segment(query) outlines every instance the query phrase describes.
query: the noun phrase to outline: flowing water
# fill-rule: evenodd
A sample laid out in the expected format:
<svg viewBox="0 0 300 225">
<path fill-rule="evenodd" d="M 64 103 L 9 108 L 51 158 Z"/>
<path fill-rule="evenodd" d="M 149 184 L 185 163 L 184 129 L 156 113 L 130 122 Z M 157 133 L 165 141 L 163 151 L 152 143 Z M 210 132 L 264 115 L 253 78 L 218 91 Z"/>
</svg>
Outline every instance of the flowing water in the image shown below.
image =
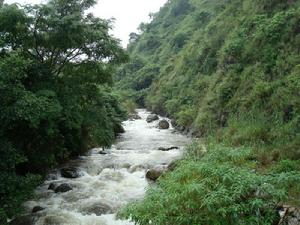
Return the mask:
<svg viewBox="0 0 300 225">
<path fill-rule="evenodd" d="M 132 121 L 125 121 L 123 124 L 126 132 L 119 137 L 114 145 L 109 150 L 110 153 L 105 155 L 99 154 L 100 149 L 94 149 L 86 156 L 82 156 L 78 159 L 73 161 L 68 164 L 79 168 L 82 174 L 80 178 L 70 179 L 61 177 L 59 172 L 50 176 L 48 180 L 36 190 L 36 199 L 25 203 L 26 210 L 30 213 L 33 207 L 39 206 L 46 209 L 34 214 L 36 218 L 36 225 L 129 225 L 134 224 L 128 221 L 122 221 L 115 219 L 115 212 L 121 207 L 132 201 L 142 198 L 148 185 L 145 175 L 146 169 L 158 165 L 165 165 L 182 156 L 183 147 L 189 140 L 188 138 L 175 132 L 173 128 L 166 130 L 160 130 L 156 127 L 158 122 L 146 123 L 146 117 L 150 114 L 145 110 L 141 109 L 137 111 L 141 119 Z M 56 193 L 52 190 L 48 190 L 48 185 L 54 182 L 58 184 L 67 183 L 71 185 L 74 190 L 64 193 Z M 181 148 L 168 151 L 159 151 L 158 147 L 170 147 L 175 145 Z M 98 210 L 109 206 L 109 212 L 105 214 L 97 213 Z"/>
</svg>

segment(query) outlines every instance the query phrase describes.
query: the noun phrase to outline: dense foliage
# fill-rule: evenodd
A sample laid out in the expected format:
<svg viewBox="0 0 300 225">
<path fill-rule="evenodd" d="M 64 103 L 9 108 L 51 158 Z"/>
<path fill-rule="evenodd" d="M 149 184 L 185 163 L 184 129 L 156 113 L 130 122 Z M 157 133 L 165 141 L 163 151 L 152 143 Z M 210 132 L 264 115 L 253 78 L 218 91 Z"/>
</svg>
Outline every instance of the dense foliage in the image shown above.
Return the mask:
<svg viewBox="0 0 300 225">
<path fill-rule="evenodd" d="M 172 225 L 176 224 L 203 225 L 209 224 L 220 225 L 231 225 L 235 224 L 240 225 L 245 224 L 249 225 L 262 224 L 266 225 L 279 224 L 280 217 L 276 209 L 281 201 L 287 200 L 289 192 L 296 189 L 299 191 L 300 174 L 297 170 L 297 166 L 285 166 L 289 163 L 284 162 L 266 174 L 260 174 L 256 169 L 257 162 L 253 157 L 251 149 L 245 148 L 229 148 L 221 145 L 211 144 L 206 147 L 196 142 L 187 149 L 188 154 L 184 160 L 180 162 L 176 169 L 161 179 L 157 185 L 150 188 L 147 193 L 146 197 L 143 201 L 130 204 L 128 207 L 119 213 L 120 217 L 131 219 L 137 224 L 142 225 L 154 224 L 159 225 Z"/>
<path fill-rule="evenodd" d="M 0 224 L 6 223 L 6 217 L 10 217 L 19 212 L 21 203 L 27 198 L 41 178 L 35 174 L 42 174 L 55 165 L 82 153 L 92 146 L 110 146 L 116 134 L 122 130 L 121 123 L 124 117 L 124 112 L 120 106 L 116 95 L 112 90 L 112 75 L 115 65 L 127 59 L 117 40 L 109 36 L 110 22 L 97 18 L 85 11 L 95 4 L 95 0 L 51 0 L 46 4 L 21 6 L 14 4 L 0 6 L 0 142 Z"/>
<path fill-rule="evenodd" d="M 196 144 L 188 149 L 188 154 L 174 171 L 160 178 L 159 183 L 149 189 L 144 200 L 131 204 L 119 213 L 122 218 L 130 218 L 137 224 L 143 225 L 152 224 L 160 225 L 171 224 L 279 224 L 278 213 L 275 209 L 279 203 L 291 204 L 299 207 L 300 135 L 300 95 L 300 1 L 291 0 L 169 0 L 156 14 L 152 14 L 152 21 L 148 24 L 140 24 L 140 34 L 131 34 L 128 49 L 132 61 L 120 68 L 116 76 L 119 89 L 138 104 L 175 119 L 178 128 L 202 138 L 208 145 L 207 149 L 200 144 Z"/>
<path fill-rule="evenodd" d="M 299 56 L 300 36 L 300 8 L 299 1 L 289 0 L 277 0 L 273 1 L 265 0 L 171 0 L 156 14 L 152 15 L 153 19 L 151 23 L 140 25 L 141 35 L 134 35 L 128 49 L 132 59 L 130 63 L 122 67 L 117 74 L 120 89 L 127 90 L 127 94 L 140 104 L 145 105 L 150 109 L 162 114 L 166 114 L 176 119 L 178 125 L 199 136 L 218 132 L 219 138 L 236 145 L 262 145 L 270 146 L 275 151 L 274 156 L 269 152 L 270 160 L 277 157 L 279 151 L 281 156 L 296 159 L 300 158 L 299 95 L 300 81 L 299 76 L 300 60 Z"/>
</svg>

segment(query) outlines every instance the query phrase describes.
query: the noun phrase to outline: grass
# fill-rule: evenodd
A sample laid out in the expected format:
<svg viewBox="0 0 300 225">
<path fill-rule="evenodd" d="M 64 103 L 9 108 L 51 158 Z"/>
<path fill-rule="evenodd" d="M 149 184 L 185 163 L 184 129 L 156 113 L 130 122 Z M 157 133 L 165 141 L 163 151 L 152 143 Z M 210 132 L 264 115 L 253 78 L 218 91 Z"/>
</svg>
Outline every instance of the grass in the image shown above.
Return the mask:
<svg viewBox="0 0 300 225">
<path fill-rule="evenodd" d="M 229 147 L 225 145 L 212 142 L 207 143 L 203 141 L 192 143 L 187 149 L 186 154 L 174 171 L 159 179 L 157 186 L 150 187 L 144 200 L 132 203 L 119 212 L 119 217 L 124 218 L 131 219 L 137 224 L 141 225 L 152 224 L 160 225 L 173 224 L 194 225 L 209 224 L 220 225 L 245 224 L 250 225 L 259 224 L 270 225 L 278 220 L 278 214 L 275 209 L 279 204 L 286 203 L 290 203 L 297 204 L 296 197 L 300 192 L 300 174 L 299 161 L 283 160 L 268 166 L 266 170 L 262 173 L 260 168 L 262 164 L 252 148 L 242 146 L 238 147 Z"/>
</svg>

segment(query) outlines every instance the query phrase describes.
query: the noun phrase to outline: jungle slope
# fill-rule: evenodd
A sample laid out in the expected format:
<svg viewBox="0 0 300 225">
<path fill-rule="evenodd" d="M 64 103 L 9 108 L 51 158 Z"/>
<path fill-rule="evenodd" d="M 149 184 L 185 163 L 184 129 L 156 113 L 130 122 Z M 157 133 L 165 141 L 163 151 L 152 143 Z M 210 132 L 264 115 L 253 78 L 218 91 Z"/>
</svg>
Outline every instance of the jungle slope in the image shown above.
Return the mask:
<svg viewBox="0 0 300 225">
<path fill-rule="evenodd" d="M 132 35 L 131 43 L 128 48 L 132 61 L 120 69 L 117 75 L 119 89 L 124 91 L 124 95 L 133 96 L 137 102 L 160 114 L 166 114 L 176 120 L 179 126 L 190 130 L 194 135 L 202 136 L 217 132 L 219 138 L 236 145 L 251 144 L 266 145 L 287 157 L 299 160 L 300 132 L 299 122 L 300 118 L 300 98 L 299 94 L 300 82 L 300 3 L 295 1 L 278 0 L 274 1 L 264 0 L 242 0 L 213 0 L 209 1 L 201 0 L 171 0 L 157 14 L 153 15 L 154 19 L 150 24 L 141 24 L 142 35 Z"/>
<path fill-rule="evenodd" d="M 178 165 L 176 169 L 159 180 L 158 185 L 150 188 L 144 201 L 134 203 L 119 213 L 122 218 L 131 218 L 138 224 L 232 224 L 284 224 L 279 217 L 278 210 L 284 204 L 299 206 L 300 134 L 300 76 L 300 2 L 291 0 L 169 0 L 157 14 L 152 14 L 152 23 L 140 25 L 141 34 L 132 33 L 128 50 L 131 57 L 131 62 L 122 67 L 117 74 L 118 86 L 124 96 L 132 98 L 137 104 L 144 106 L 157 113 L 167 115 L 175 120 L 179 128 L 202 139 L 188 148 L 186 156 Z"/>
</svg>

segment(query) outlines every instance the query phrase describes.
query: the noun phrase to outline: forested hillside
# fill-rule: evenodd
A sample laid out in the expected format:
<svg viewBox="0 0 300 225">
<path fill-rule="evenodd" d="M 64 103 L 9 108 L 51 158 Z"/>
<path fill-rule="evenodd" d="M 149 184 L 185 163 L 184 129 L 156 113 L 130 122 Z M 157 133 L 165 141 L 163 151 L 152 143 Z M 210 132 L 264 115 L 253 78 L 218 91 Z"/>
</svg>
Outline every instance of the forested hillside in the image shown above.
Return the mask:
<svg viewBox="0 0 300 225">
<path fill-rule="evenodd" d="M 121 217 L 132 218 L 138 224 L 264 224 L 285 224 L 274 211 L 284 203 L 299 206 L 300 128 L 300 2 L 295 0 L 170 0 L 155 14 L 151 14 L 152 20 L 149 24 L 140 24 L 140 34 L 132 33 L 128 50 L 131 58 L 131 62 L 120 68 L 116 76 L 119 88 L 125 96 L 132 98 L 136 103 L 162 115 L 166 115 L 172 118 L 179 129 L 201 138 L 200 142 L 188 148 L 185 158 L 179 163 L 175 171 L 160 179 L 158 186 L 150 188 L 145 200 L 131 205 L 120 213 Z"/>
<path fill-rule="evenodd" d="M 117 41 L 108 34 L 110 27 L 109 21 L 99 19 L 85 12 L 96 3 L 92 0 L 51 0 L 48 4 L 27 6 L 0 4 L 0 153 L 0 224 L 6 224 L 6 217 L 11 218 L 21 210 L 21 202 L 25 201 L 39 182 L 42 175 L 51 168 L 71 158 L 83 153 L 88 149 L 94 146 L 110 146 L 118 132 L 122 131 L 121 123 L 126 114 L 119 105 L 118 98 L 112 90 L 112 74 L 116 65 L 127 58 L 123 50 Z"/>
<path fill-rule="evenodd" d="M 117 78 L 121 79 L 119 87 L 130 90 L 129 95 L 133 95 L 137 102 L 161 114 L 166 114 L 176 119 L 178 125 L 190 130 L 194 134 L 201 136 L 219 130 L 220 138 L 230 139 L 235 144 L 255 143 L 271 144 L 277 149 L 283 146 L 288 156 L 292 158 L 299 158 L 300 135 L 299 120 L 300 111 L 299 104 L 300 99 L 298 91 L 300 87 L 299 69 L 300 57 L 300 10 L 298 1 L 278 0 L 274 1 L 264 0 L 251 1 L 245 0 L 214 0 L 208 1 L 200 0 L 172 0 L 167 3 L 154 17 L 150 24 L 141 24 L 140 28 L 142 35 L 134 35 L 128 48 L 132 61 L 119 71 Z"/>
</svg>

